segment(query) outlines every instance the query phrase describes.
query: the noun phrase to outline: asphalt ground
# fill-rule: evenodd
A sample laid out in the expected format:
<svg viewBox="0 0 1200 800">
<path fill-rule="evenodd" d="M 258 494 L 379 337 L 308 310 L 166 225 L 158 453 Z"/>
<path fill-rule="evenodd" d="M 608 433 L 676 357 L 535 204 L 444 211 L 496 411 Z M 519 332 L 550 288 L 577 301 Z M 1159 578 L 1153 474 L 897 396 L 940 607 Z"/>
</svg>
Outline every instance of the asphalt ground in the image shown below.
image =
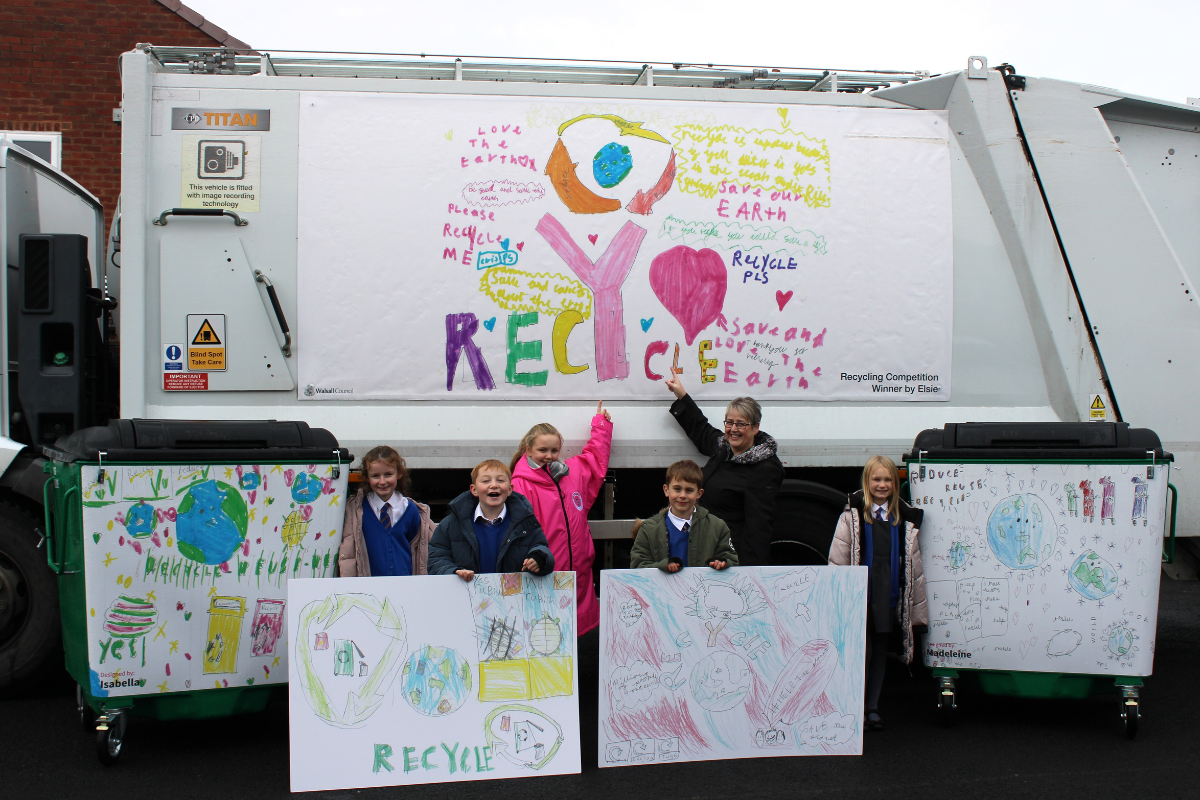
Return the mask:
<svg viewBox="0 0 1200 800">
<path fill-rule="evenodd" d="M 598 769 L 595 761 L 597 729 L 596 636 L 581 640 L 580 667 L 583 773 L 576 775 L 304 794 L 310 798 L 502 799 L 635 798 L 906 798 L 910 797 L 1031 798 L 1151 797 L 1157 800 L 1200 797 L 1200 692 L 1200 583 L 1163 580 L 1154 671 L 1142 691 L 1142 721 L 1135 741 L 1124 738 L 1114 694 L 1075 701 L 1027 700 L 988 695 L 962 686 L 954 726 L 944 728 L 938 714 L 934 681 L 925 670 L 891 663 L 881 705 L 888 729 L 867 734 L 862 757 L 775 758 Z M 59 671 L 0 693 L 0 796 L 8 798 L 71 797 L 172 800 L 228 798 L 280 798 L 289 795 L 287 705 L 283 696 L 260 714 L 203 722 L 162 722 L 134 717 L 127 732 L 124 755 L 115 767 L 102 767 L 95 755 L 94 740 L 79 729 L 71 680 Z"/>
</svg>

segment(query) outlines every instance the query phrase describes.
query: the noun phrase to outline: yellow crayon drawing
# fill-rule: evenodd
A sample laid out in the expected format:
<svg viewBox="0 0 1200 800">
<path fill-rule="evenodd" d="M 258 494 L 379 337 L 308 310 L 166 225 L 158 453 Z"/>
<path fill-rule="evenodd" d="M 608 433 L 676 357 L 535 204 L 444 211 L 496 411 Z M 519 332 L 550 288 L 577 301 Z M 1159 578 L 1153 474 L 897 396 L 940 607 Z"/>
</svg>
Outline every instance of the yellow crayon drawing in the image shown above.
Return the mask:
<svg viewBox="0 0 1200 800">
<path fill-rule="evenodd" d="M 812 209 L 831 206 L 830 152 L 826 141 L 783 126 L 779 129 L 760 129 L 723 125 L 684 124 L 675 126 L 671 133 L 679 163 L 677 182 L 679 190 L 709 199 L 716 198 L 722 183 L 790 195 L 789 199 L 801 200 Z"/>
<path fill-rule="evenodd" d="M 531 273 L 508 267 L 494 267 L 484 271 L 480 279 L 480 290 L 505 310 L 523 312 L 533 311 L 555 315 L 567 310 L 577 311 L 585 319 L 590 318 L 592 305 L 592 293 L 583 283 L 566 275 L 547 273 Z"/>
</svg>

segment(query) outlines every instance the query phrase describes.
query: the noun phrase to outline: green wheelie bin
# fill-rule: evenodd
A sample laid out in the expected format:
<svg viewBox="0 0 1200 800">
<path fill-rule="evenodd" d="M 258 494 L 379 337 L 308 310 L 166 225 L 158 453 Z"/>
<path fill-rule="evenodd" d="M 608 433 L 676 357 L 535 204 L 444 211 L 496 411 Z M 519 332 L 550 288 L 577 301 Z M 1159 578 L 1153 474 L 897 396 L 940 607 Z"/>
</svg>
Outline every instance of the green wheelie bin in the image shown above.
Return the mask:
<svg viewBox="0 0 1200 800">
<path fill-rule="evenodd" d="M 195 421 L 124 419 L 76 432 L 45 448 L 47 559 L 58 576 L 66 668 L 76 682 L 81 725 L 95 735 L 99 760 L 112 765 L 120 756 L 130 715 L 174 719 L 210 718 L 262 710 L 288 676 L 286 613 L 288 580 L 334 575 L 342 526 L 350 455 L 328 431 L 292 421 Z"/>
<path fill-rule="evenodd" d="M 1173 551 L 1175 490 L 1169 482 L 1170 455 L 1152 430 L 1129 427 L 1128 423 L 1075 423 L 959 423 L 920 432 L 906 458 L 911 503 L 925 512 L 919 536 L 930 625 L 923 647 L 924 661 L 938 681 L 938 702 L 945 722 L 951 722 L 956 704 L 956 681 L 972 680 L 989 694 L 1044 698 L 1084 698 L 1100 692 L 1120 696 L 1120 717 L 1127 737 L 1135 737 L 1140 718 L 1139 689 L 1152 670 L 1164 533 Z"/>
</svg>

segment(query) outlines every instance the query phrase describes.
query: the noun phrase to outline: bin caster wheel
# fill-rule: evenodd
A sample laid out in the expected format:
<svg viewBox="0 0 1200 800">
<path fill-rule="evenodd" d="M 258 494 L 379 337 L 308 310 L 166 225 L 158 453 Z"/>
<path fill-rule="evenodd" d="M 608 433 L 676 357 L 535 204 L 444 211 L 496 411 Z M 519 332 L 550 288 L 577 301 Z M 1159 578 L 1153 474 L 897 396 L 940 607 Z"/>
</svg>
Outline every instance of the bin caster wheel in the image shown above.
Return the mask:
<svg viewBox="0 0 1200 800">
<path fill-rule="evenodd" d="M 948 677 L 942 677 L 939 681 L 939 714 L 943 727 L 949 727 L 953 724 L 954 712 L 956 705 L 956 694 L 954 678 Z"/>
<path fill-rule="evenodd" d="M 90 734 L 96 731 L 96 722 L 97 716 L 95 712 L 86 701 L 82 688 L 77 683 L 76 690 L 76 698 L 77 710 L 81 727 L 85 734 Z"/>
<path fill-rule="evenodd" d="M 940 696 L 939 714 L 943 727 L 952 727 L 954 719 L 955 699 L 954 694 L 944 694 Z"/>
<path fill-rule="evenodd" d="M 1137 700 L 1127 700 L 1122 704 L 1122 718 L 1124 730 L 1126 738 L 1131 740 L 1135 738 L 1138 730 L 1140 715 L 1140 706 Z"/>
<path fill-rule="evenodd" d="M 97 755 L 101 763 L 107 766 L 115 765 L 119 759 L 123 749 L 124 738 L 127 725 L 127 719 L 125 714 L 121 712 L 104 714 L 97 719 L 96 740 Z"/>
</svg>

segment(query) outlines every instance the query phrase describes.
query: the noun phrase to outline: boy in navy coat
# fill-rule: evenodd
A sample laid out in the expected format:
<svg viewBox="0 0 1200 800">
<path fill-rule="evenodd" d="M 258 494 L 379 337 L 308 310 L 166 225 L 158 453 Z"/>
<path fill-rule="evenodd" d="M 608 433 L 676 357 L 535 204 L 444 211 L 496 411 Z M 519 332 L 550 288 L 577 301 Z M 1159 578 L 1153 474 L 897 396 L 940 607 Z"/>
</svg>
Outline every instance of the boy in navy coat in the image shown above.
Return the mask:
<svg viewBox="0 0 1200 800">
<path fill-rule="evenodd" d="M 439 523 L 429 544 L 428 574 L 457 574 L 465 581 L 471 581 L 476 573 L 508 573 L 526 571 L 543 576 L 554 571 L 554 559 L 531 505 L 523 495 L 512 491 L 511 474 L 507 465 L 497 460 L 486 460 L 473 468 L 471 488 L 450 502 L 450 514 Z"/>
</svg>

